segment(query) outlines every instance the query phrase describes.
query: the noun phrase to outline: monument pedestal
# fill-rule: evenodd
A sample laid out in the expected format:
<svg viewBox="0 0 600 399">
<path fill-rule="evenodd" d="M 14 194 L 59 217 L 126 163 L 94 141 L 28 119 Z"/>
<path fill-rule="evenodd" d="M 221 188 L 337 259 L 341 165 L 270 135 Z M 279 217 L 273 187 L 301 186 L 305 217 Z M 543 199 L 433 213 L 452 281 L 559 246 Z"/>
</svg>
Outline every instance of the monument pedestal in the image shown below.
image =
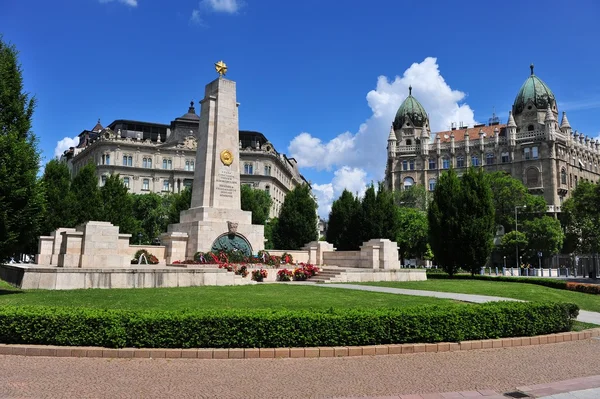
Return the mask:
<svg viewBox="0 0 600 399">
<path fill-rule="evenodd" d="M 205 87 L 205 96 L 201 103 L 195 171 L 191 204 L 191 208 L 180 213 L 180 223 L 169 225 L 168 230 L 160 239 L 164 242 L 173 242 L 177 236 L 181 241 L 181 234 L 187 234 L 187 243 L 185 251 L 185 259 L 193 259 L 194 254 L 199 251 L 204 252 L 221 249 L 242 251 L 246 256 L 264 249 L 264 225 L 253 225 L 251 212 L 241 210 L 240 185 L 239 138 L 238 104 L 236 100 L 236 83 L 221 76 Z M 178 251 L 174 250 L 171 261 L 184 259 L 174 259 Z"/>
</svg>

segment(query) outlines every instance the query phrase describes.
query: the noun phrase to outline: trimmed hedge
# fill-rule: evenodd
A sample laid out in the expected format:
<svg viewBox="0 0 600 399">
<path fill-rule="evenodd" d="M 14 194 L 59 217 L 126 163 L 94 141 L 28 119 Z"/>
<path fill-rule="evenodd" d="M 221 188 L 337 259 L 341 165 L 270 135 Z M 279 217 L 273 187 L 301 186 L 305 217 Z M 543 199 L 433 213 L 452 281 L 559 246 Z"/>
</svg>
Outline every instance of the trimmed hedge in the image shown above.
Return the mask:
<svg viewBox="0 0 600 399">
<path fill-rule="evenodd" d="M 569 331 L 578 313 L 578 305 L 561 303 L 543 303 L 500 302 L 477 305 L 418 306 L 398 309 L 352 310 L 331 310 L 327 312 L 270 310 L 244 311 L 183 311 L 179 312 L 108 310 L 72 308 L 26 307 L 0 307 L 0 342 L 7 344 L 33 344 L 116 347 L 189 348 L 211 348 L 292 347 L 366 345 L 404 343 L 456 342 L 466 340 L 536 335 Z"/>
<path fill-rule="evenodd" d="M 430 273 L 428 270 L 427 275 L 427 279 L 470 280 L 481 280 L 492 281 L 509 282 L 531 284 L 544 286 L 557 289 L 567 290 L 598 295 L 600 294 L 600 285 L 571 282 L 563 280 L 558 280 L 550 278 L 515 277 L 480 275 L 475 275 L 457 274 L 452 277 L 445 273 L 434 272 Z"/>
</svg>

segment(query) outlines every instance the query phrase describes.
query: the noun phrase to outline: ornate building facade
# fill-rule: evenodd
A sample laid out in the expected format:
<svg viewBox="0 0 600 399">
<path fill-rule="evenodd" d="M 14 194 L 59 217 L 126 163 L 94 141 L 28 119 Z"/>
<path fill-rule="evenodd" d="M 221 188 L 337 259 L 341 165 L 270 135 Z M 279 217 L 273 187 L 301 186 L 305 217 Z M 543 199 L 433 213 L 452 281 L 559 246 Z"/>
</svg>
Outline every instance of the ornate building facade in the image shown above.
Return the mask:
<svg viewBox="0 0 600 399">
<path fill-rule="evenodd" d="M 199 120 L 192 102 L 187 113 L 167 124 L 152 123 L 128 120 L 116 120 L 106 127 L 101 126 L 100 120 L 92 130 L 85 130 L 79 134 L 79 144 L 65 152 L 61 158 L 66 161 L 73 175 L 90 161 L 97 165 L 98 181 L 101 186 L 110 174 L 117 173 L 132 193 L 178 193 L 187 186 L 191 186 L 194 176 Z M 286 194 L 298 185 L 309 184 L 299 171 L 296 160 L 278 152 L 262 133 L 251 131 L 239 131 L 240 175 L 241 183 L 268 192 L 273 201 L 269 217 L 278 216 Z"/>
<path fill-rule="evenodd" d="M 556 213 L 561 212 L 561 205 L 581 180 L 599 182 L 600 142 L 573 131 L 564 111 L 559 125 L 556 98 L 548 86 L 534 74 L 531 64 L 531 73 L 517 94 L 506 124 L 500 124 L 496 117 L 491 119 L 489 124 L 453 128 L 449 131 L 431 134 L 428 114 L 409 89 L 409 94 L 397 111 L 388 139 L 385 179 L 389 189 L 404 189 L 415 184 L 424 184 L 429 191 L 433 191 L 438 178 L 446 170 L 452 167 L 460 174 L 470 166 L 482 167 L 486 172 L 503 171 L 522 181 L 531 193 L 543 196 L 547 203 L 549 212 Z"/>
</svg>

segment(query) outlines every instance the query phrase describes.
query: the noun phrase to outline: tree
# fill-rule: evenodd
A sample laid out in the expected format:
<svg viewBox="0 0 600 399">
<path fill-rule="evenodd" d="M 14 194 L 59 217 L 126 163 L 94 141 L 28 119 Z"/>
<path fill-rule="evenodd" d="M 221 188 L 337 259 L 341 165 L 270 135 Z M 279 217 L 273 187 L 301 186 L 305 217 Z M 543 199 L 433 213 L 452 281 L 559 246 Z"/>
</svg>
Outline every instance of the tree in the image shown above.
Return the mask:
<svg viewBox="0 0 600 399">
<path fill-rule="evenodd" d="M 131 195 L 118 174 L 112 174 L 106 180 L 104 185 L 100 188 L 101 210 L 100 219 L 111 223 L 119 228 L 120 233 L 134 234 L 136 227 L 136 221 L 133 215 L 133 199 Z"/>
<path fill-rule="evenodd" d="M 166 200 L 156 193 L 149 193 L 147 194 L 141 194 L 133 195 L 133 214 L 137 222 L 136 229 L 132 237 L 132 241 L 137 244 L 139 241 L 143 244 L 150 244 L 162 233 L 166 231 L 169 220 L 167 209 L 165 205 Z"/>
<path fill-rule="evenodd" d="M 418 209 L 423 211 L 427 210 L 429 204 L 428 194 L 426 189 L 424 185 L 415 184 L 409 187 L 408 187 L 403 190 L 399 190 L 395 192 L 396 199 L 396 203 L 398 206 Z"/>
<path fill-rule="evenodd" d="M 394 195 L 392 191 L 387 190 L 382 182 L 379 182 L 376 198 L 377 220 L 379 227 L 379 236 L 369 238 L 379 238 L 388 239 L 392 241 L 396 240 L 398 233 L 398 222 L 396 209 L 398 209 L 394 202 Z"/>
<path fill-rule="evenodd" d="M 516 179 L 504 172 L 492 172 L 485 175 L 486 179 L 490 185 L 495 211 L 495 224 L 503 226 L 507 233 L 515 228 L 515 207 L 521 207 L 526 206 L 527 211 L 519 213 L 519 220 L 524 220 L 546 212 L 546 203 L 542 197 L 529 194 L 528 190 L 520 180 Z"/>
<path fill-rule="evenodd" d="M 272 203 L 272 200 L 270 196 L 266 191 L 254 189 L 247 185 L 243 184 L 241 186 L 241 207 L 243 211 L 252 211 L 252 223 L 257 224 L 264 225 L 269 216 Z"/>
<path fill-rule="evenodd" d="M 18 59 L 18 52 L 14 46 L 5 44 L 0 35 L 0 202 L 0 260 L 19 253 L 34 251 L 35 239 L 39 233 L 45 204 L 44 199 L 43 186 L 37 176 L 40 158 L 37 147 L 37 140 L 31 129 L 31 121 L 36 101 L 23 91 L 22 71 Z"/>
<path fill-rule="evenodd" d="M 473 274 L 478 273 L 480 268 L 486 264 L 492 252 L 495 229 L 495 215 L 491 189 L 482 169 L 469 168 L 463 176 L 461 182 L 460 201 L 461 227 L 459 235 L 460 239 L 458 255 L 460 256 L 462 265 Z"/>
<path fill-rule="evenodd" d="M 330 211 L 326 235 L 327 242 L 331 242 L 336 249 L 344 251 L 358 249 L 353 247 L 354 241 L 349 237 L 358 233 L 352 230 L 352 220 L 356 217 L 357 209 L 357 205 L 356 200 L 353 194 L 347 190 L 344 190 L 339 198 L 333 201 L 331 213 Z"/>
<path fill-rule="evenodd" d="M 275 249 L 275 241 L 279 240 L 278 233 L 278 218 L 271 218 L 266 222 L 264 229 L 264 234 L 266 241 L 265 245 L 265 249 Z"/>
<path fill-rule="evenodd" d="M 531 260 L 535 259 L 540 252 L 545 259 L 558 253 L 562 246 L 565 236 L 559 220 L 548 216 L 543 216 L 524 223 L 524 228 L 528 243 L 527 244 Z"/>
<path fill-rule="evenodd" d="M 75 207 L 71 190 L 71 179 L 70 172 L 66 164 L 55 159 L 50 161 L 46 164 L 42 181 L 44 188 L 46 207 L 42 223 L 41 234 L 47 235 L 58 228 L 63 227 L 74 227 L 75 223 L 73 218 L 73 214 Z"/>
<path fill-rule="evenodd" d="M 404 207 L 398 207 L 395 209 L 398 228 L 396 238 L 393 240 L 397 242 L 399 252 L 401 259 L 403 265 L 405 259 L 416 258 L 421 258 L 428 252 L 428 227 L 427 214 L 423 211 L 417 209 Z"/>
<path fill-rule="evenodd" d="M 381 226 L 377 204 L 377 198 L 373 183 L 367 189 L 362 199 L 360 211 L 357 216 L 360 223 L 360 229 L 356 230 L 356 234 L 360 236 L 360 240 L 359 245 L 364 242 L 374 238 L 381 238 Z"/>
<path fill-rule="evenodd" d="M 461 217 L 462 219 L 461 204 L 461 185 L 455 170 L 451 169 L 441 175 L 434 191 L 432 201 L 428 209 L 429 237 L 429 242 L 436 261 L 450 276 L 454 275 L 458 270 L 460 266 L 458 255 L 457 253 L 460 249 Z"/>
<path fill-rule="evenodd" d="M 520 265 L 520 261 L 519 256 L 524 252 L 528 245 L 527 237 L 524 232 L 514 230 L 507 233 L 502 237 L 500 247 L 503 254 L 505 256 L 510 260 L 508 264 L 511 265 Z"/>
<path fill-rule="evenodd" d="M 188 210 L 191 204 L 192 191 L 192 187 L 187 187 L 179 193 L 175 193 L 170 195 L 173 197 L 168 210 L 169 218 L 169 224 L 174 224 L 180 222 L 180 215 L 182 211 Z"/>
<path fill-rule="evenodd" d="M 274 238 L 275 248 L 282 249 L 299 249 L 308 242 L 314 241 L 318 239 L 317 223 L 316 202 L 311 195 L 309 186 L 305 184 L 296 187 L 286 195 L 285 199 L 280 212 L 277 230 L 277 234 Z"/>
<path fill-rule="evenodd" d="M 102 208 L 100 192 L 98 185 L 98 179 L 96 173 L 96 168 L 94 164 L 90 162 L 78 171 L 71 184 L 71 191 L 73 195 L 73 199 L 75 206 L 73 210 L 73 214 L 74 224 L 76 225 L 93 220 L 99 220 L 102 216 Z"/>
<path fill-rule="evenodd" d="M 580 253 L 589 253 L 596 254 L 600 246 L 600 229 L 597 228 L 600 226 L 600 186 L 586 181 L 581 181 L 572 193 L 572 197 L 565 201 L 562 208 L 564 213 L 566 226 L 568 231 L 577 236 L 577 251 Z"/>
</svg>

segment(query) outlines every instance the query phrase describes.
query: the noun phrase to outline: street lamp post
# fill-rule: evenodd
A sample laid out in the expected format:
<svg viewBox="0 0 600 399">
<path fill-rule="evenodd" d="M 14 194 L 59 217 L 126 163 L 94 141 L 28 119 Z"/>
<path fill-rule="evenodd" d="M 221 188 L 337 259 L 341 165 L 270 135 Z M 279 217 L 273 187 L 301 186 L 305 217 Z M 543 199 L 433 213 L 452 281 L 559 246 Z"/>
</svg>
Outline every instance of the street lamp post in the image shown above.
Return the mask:
<svg viewBox="0 0 600 399">
<path fill-rule="evenodd" d="M 525 206 L 515 206 L 515 232 L 518 232 L 518 209 L 521 208 L 525 209 L 527 207 Z M 515 241 L 516 251 L 516 258 L 517 268 L 521 267 L 520 266 L 518 262 L 519 260 L 519 256 L 518 241 Z M 517 240 L 517 236 L 515 236 L 515 240 Z"/>
</svg>

